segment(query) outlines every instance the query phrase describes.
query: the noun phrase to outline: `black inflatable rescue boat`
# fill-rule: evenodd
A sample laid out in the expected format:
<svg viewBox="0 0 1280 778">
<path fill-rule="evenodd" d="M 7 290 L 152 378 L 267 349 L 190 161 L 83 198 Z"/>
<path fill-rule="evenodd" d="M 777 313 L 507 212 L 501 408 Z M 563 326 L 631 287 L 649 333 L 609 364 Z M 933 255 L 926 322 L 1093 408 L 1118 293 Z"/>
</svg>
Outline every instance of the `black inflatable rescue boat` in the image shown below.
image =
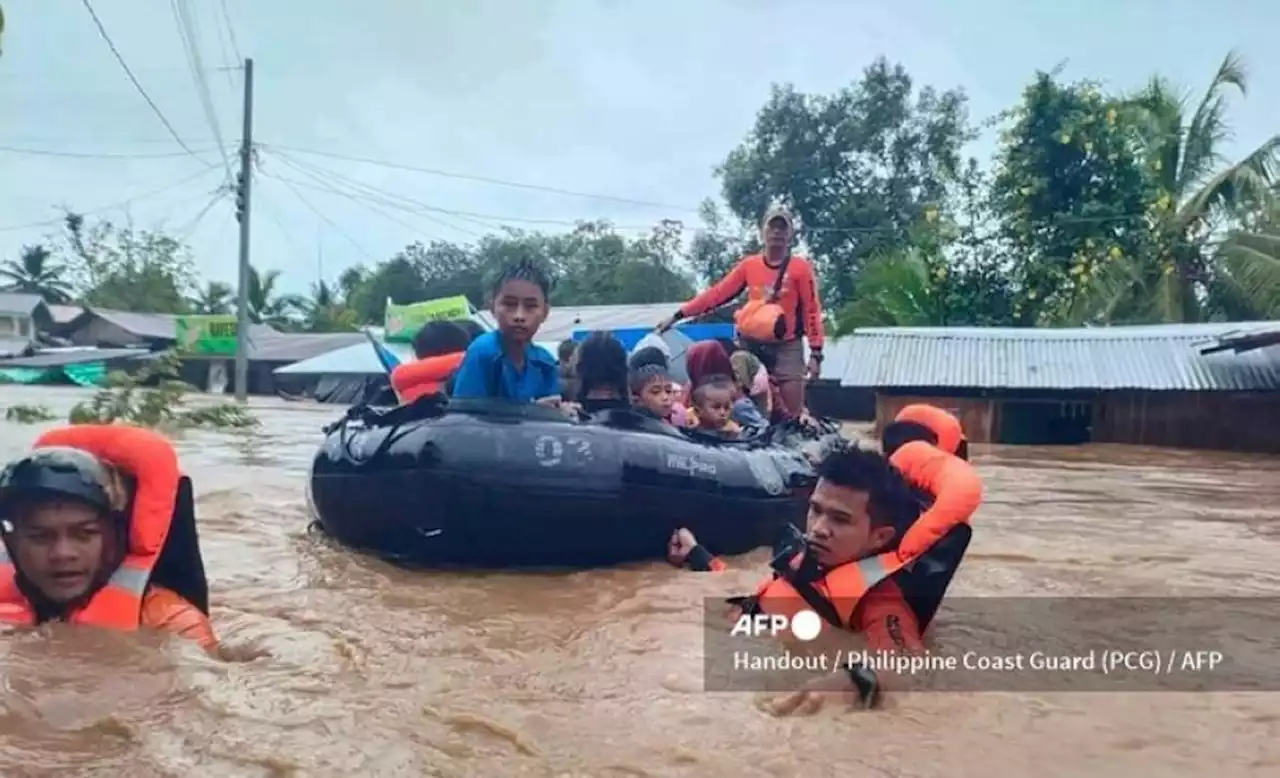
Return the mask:
<svg viewBox="0 0 1280 778">
<path fill-rule="evenodd" d="M 309 500 L 320 527 L 339 542 L 405 564 L 423 566 L 520 567 L 588 567 L 663 558 L 672 530 L 687 526 L 713 553 L 731 555 L 773 544 L 789 524 L 802 526 L 816 475 L 804 455 L 775 441 L 795 431 L 772 430 L 749 441 L 730 441 L 681 431 L 630 410 L 608 411 L 579 423 L 552 409 L 487 401 L 456 400 L 446 406 L 430 397 L 389 411 L 357 407 L 329 428 L 311 472 Z"/>
</svg>

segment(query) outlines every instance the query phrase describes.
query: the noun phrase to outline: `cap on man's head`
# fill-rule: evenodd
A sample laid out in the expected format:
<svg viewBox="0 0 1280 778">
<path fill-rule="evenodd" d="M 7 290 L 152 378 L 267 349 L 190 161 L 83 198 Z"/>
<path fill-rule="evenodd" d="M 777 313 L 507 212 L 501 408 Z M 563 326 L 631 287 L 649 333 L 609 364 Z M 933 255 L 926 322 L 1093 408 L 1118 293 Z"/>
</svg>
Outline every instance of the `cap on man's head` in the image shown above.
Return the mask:
<svg viewBox="0 0 1280 778">
<path fill-rule="evenodd" d="M 785 221 L 789 229 L 794 230 L 794 219 L 792 213 L 785 205 L 779 204 L 775 204 L 767 210 L 762 220 L 761 225 L 762 230 L 767 229 L 770 223 L 777 219 L 781 219 Z"/>
</svg>

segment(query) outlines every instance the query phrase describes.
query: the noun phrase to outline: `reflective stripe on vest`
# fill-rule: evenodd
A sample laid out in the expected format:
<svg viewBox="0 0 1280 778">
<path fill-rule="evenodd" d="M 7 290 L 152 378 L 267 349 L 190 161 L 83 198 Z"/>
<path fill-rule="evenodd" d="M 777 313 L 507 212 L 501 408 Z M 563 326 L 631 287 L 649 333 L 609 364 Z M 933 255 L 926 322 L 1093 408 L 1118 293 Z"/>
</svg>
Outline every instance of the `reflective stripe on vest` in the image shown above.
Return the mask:
<svg viewBox="0 0 1280 778">
<path fill-rule="evenodd" d="M 75 624 L 98 626 L 123 630 L 138 629 L 143 597 L 150 580 L 154 560 L 149 564 L 141 558 L 127 558 L 89 602 L 86 606 L 73 613 L 68 621 Z M 29 626 L 36 623 L 36 614 L 16 584 L 16 570 L 6 550 L 0 550 L 0 622 Z"/>
<path fill-rule="evenodd" d="M 153 570 L 166 541 L 175 508 L 180 477 L 176 452 L 167 440 L 153 431 L 125 425 L 76 425 L 49 430 L 37 440 L 36 446 L 68 446 L 85 451 L 136 478 L 136 488 L 133 498 L 133 514 L 130 518 L 127 553 L 121 565 L 84 607 L 72 613 L 68 622 L 124 630 L 138 629 L 143 598 Z M 31 626 L 37 620 L 34 611 L 16 583 L 16 570 L 6 548 L 0 559 L 0 621 Z"/>
</svg>

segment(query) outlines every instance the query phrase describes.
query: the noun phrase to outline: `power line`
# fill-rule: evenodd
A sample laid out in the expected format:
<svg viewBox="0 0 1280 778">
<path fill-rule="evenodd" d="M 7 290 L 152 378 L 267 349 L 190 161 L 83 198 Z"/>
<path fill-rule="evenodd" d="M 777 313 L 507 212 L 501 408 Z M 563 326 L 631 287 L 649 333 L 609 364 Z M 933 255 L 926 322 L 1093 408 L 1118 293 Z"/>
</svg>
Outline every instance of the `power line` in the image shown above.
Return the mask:
<svg viewBox="0 0 1280 778">
<path fill-rule="evenodd" d="M 147 103 L 179 146 L 191 156 L 206 164 L 194 151 L 190 149 L 178 134 L 172 125 L 139 82 L 113 42 L 95 11 L 90 0 L 81 0 L 84 6 L 91 16 L 97 28 L 100 35 L 106 43 L 119 64 L 135 88 Z"/>
<path fill-rule="evenodd" d="M 229 38 L 236 62 L 243 61 L 235 32 L 227 6 L 227 0 L 220 0 L 221 13 Z"/>
<path fill-rule="evenodd" d="M 89 159 L 156 159 L 180 157 L 188 156 L 188 152 L 140 152 L 122 153 L 69 151 L 0 145 L 0 152 L 25 155 Z M 216 146 L 204 151 L 218 150 Z"/>
<path fill-rule="evenodd" d="M 184 48 L 204 113 L 220 149 L 226 148 L 220 129 L 217 113 L 203 71 L 203 64 L 199 48 L 198 33 L 185 0 L 169 0 L 178 29 L 180 39 Z M 227 156 L 224 152 L 221 157 L 228 184 L 234 179 Z"/>
<path fill-rule="evenodd" d="M 346 155 L 274 144 L 263 144 L 267 148 L 273 148 L 296 153 L 325 157 L 448 178 L 473 181 L 501 186 L 602 201 L 609 201 L 632 205 L 693 213 L 697 213 L 698 209 L 694 208 L 612 195 L 582 192 L 528 183 L 422 167 L 364 157 Z"/>
<path fill-rule="evenodd" d="M 294 183 L 280 177 L 272 176 L 275 180 L 281 181 L 298 199 L 306 207 L 325 223 L 345 238 L 356 249 L 372 262 L 378 261 L 373 255 L 333 221 L 317 208 L 299 192 L 294 187 Z"/>
<path fill-rule="evenodd" d="M 89 209 L 75 209 L 76 213 L 87 215 L 102 213 L 127 206 L 135 202 L 162 194 L 184 185 L 200 177 L 208 174 L 215 167 L 208 167 L 157 189 L 135 195 L 120 201 Z M 40 221 L 0 227 L 0 232 L 9 232 L 59 224 L 63 222 L 65 217 L 58 217 Z"/>
<path fill-rule="evenodd" d="M 321 184 L 333 184 L 336 180 L 335 192 L 416 233 L 422 230 L 369 205 L 370 201 L 407 211 L 443 227 L 478 238 L 484 237 L 481 233 L 463 227 L 439 217 L 424 213 L 422 209 L 430 207 L 410 198 L 385 191 L 379 188 L 303 162 L 277 150 L 272 154 L 278 160 Z M 358 197 L 337 188 L 344 186 L 350 187 L 363 197 Z M 417 208 L 406 208 L 397 204 L 396 199 L 413 204 Z M 492 225 L 474 220 L 469 220 L 488 230 L 492 230 Z"/>
</svg>

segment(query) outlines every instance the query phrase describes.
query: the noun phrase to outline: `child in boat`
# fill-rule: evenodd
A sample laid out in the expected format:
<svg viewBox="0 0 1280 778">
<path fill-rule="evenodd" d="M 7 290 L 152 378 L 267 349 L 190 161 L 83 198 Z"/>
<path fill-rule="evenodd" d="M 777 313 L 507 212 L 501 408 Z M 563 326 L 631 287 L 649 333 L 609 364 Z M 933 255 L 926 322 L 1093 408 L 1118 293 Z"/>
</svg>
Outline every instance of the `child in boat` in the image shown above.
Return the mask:
<svg viewBox="0 0 1280 778">
<path fill-rule="evenodd" d="M 412 346 L 417 360 L 399 365 L 391 372 L 391 383 L 401 403 L 408 404 L 425 395 L 447 395 L 452 381 L 462 362 L 466 351 L 473 339 L 471 333 L 459 323 L 450 321 L 427 322 L 414 338 Z"/>
<path fill-rule="evenodd" d="M 579 401 L 568 409 L 590 415 L 600 411 L 627 407 L 627 361 L 625 347 L 608 331 L 596 331 L 589 334 L 577 349 L 575 370 L 578 384 Z"/>
<path fill-rule="evenodd" d="M 705 377 L 693 390 L 692 397 L 693 407 L 689 409 L 688 414 L 693 427 L 705 431 L 717 432 L 727 437 L 740 437 L 743 428 L 732 417 L 735 395 L 735 388 L 731 377 L 720 375 Z"/>
<path fill-rule="evenodd" d="M 664 422 L 669 422 L 672 414 L 672 397 L 669 361 L 661 349 L 651 346 L 639 349 L 630 357 L 628 374 L 632 403 L 635 408 Z"/>
<path fill-rule="evenodd" d="M 497 330 L 480 335 L 469 346 L 454 381 L 453 396 L 457 398 L 495 398 L 518 403 L 531 402 L 558 408 L 561 400 L 560 368 L 552 353 L 532 342 L 549 313 L 550 277 L 535 262 L 525 259 L 507 266 L 498 276 L 492 288 L 491 310 L 498 326 Z"/>
</svg>

